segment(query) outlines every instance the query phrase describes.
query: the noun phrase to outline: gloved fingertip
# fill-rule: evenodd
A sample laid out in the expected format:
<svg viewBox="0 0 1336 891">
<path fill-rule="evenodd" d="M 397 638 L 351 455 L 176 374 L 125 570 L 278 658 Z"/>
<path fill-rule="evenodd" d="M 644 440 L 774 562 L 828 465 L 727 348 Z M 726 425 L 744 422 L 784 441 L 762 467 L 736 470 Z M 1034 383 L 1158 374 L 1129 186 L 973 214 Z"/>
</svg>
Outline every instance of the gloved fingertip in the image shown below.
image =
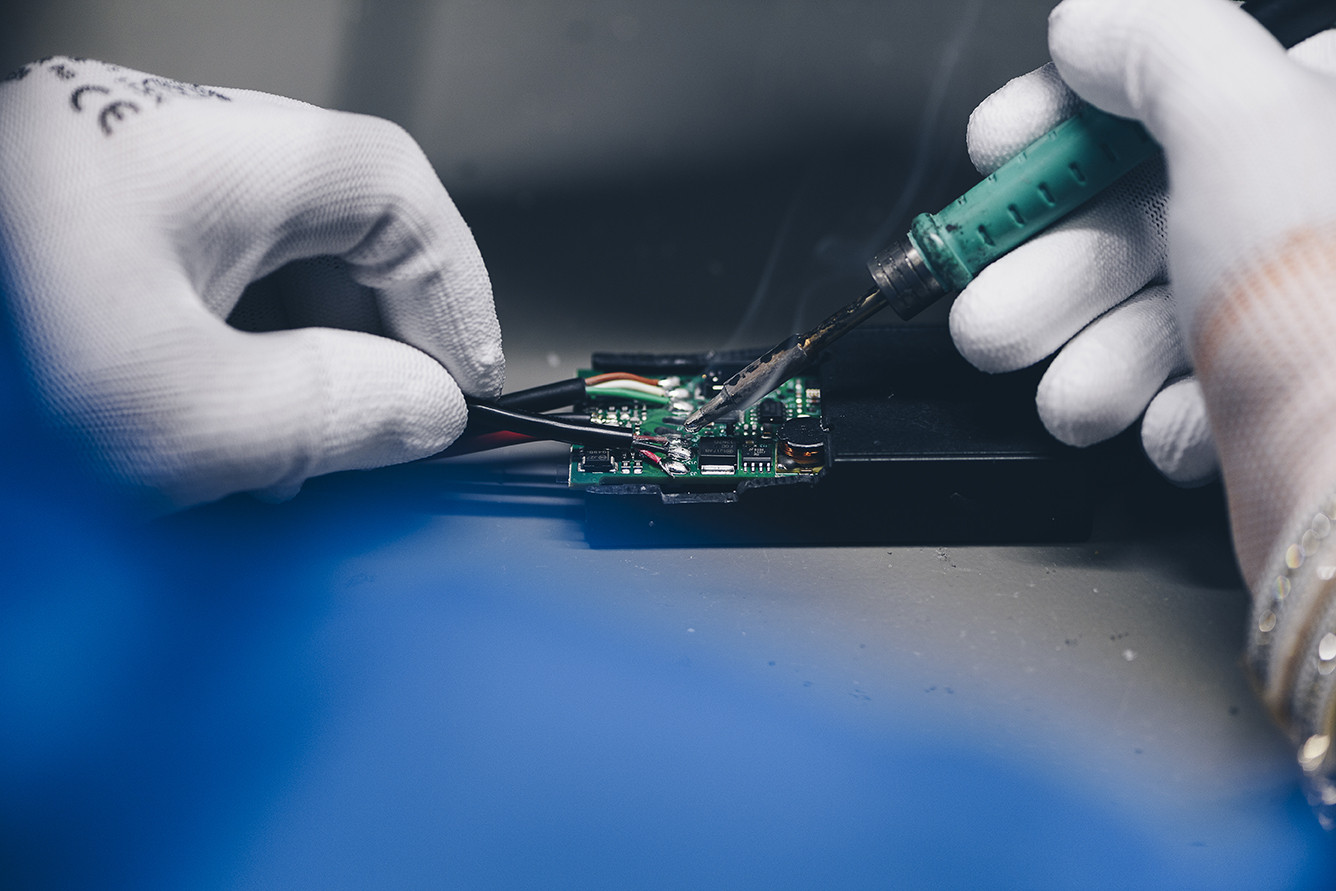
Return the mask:
<svg viewBox="0 0 1336 891">
<path fill-rule="evenodd" d="M 1186 368 L 1186 361 L 1173 320 L 1173 308 L 1167 287 L 1151 286 L 1092 322 L 1060 351 L 1041 379 L 1035 398 L 1041 420 L 1054 436 L 1067 444 L 1083 447 L 1114 437 L 1133 424 L 1170 375 Z"/>
<path fill-rule="evenodd" d="M 1087 447 L 1111 438 L 1126 428 L 1131 421 L 1120 412 L 1107 410 L 1107 406 L 1097 403 L 1072 385 L 1071 379 L 1060 374 L 1054 375 L 1050 370 L 1041 381 L 1036 393 L 1036 408 L 1041 421 L 1052 436 L 1064 444 L 1080 448 Z"/>
<path fill-rule="evenodd" d="M 506 379 L 506 362 L 499 337 L 485 338 L 483 343 L 475 345 L 471 352 L 476 370 L 473 376 L 465 380 L 456 379 L 462 392 L 470 396 L 480 398 L 494 398 L 503 392 Z"/>
<path fill-rule="evenodd" d="M 462 431 L 468 418 L 464 397 L 446 369 L 422 351 L 390 339 L 360 332 L 314 328 L 257 334 L 233 332 L 201 341 L 214 360 L 206 373 L 187 361 L 157 367 L 158 377 L 171 380 L 177 396 L 157 406 L 158 425 L 167 431 L 159 440 L 132 451 L 142 465 L 134 475 L 166 493 L 177 508 L 202 503 L 239 492 L 250 492 L 262 500 L 281 501 L 295 496 L 306 479 L 337 471 L 375 468 L 425 457 L 445 449 Z"/>
<path fill-rule="evenodd" d="M 1219 466 L 1213 443 L 1200 444 L 1196 447 L 1167 453 L 1159 452 L 1147 446 L 1143 439 L 1143 446 L 1146 450 L 1147 457 L 1165 479 L 1177 486 L 1185 489 L 1202 487 L 1216 480 L 1219 475 Z"/>
<path fill-rule="evenodd" d="M 1205 485 L 1215 479 L 1219 472 L 1218 456 L 1207 418 L 1204 399 L 1199 384 L 1189 376 L 1164 388 L 1149 405 L 1142 422 L 1141 433 L 1142 446 L 1148 458 L 1164 477 L 1180 487 L 1189 488 Z"/>
<path fill-rule="evenodd" d="M 970 160 L 982 176 L 990 174 L 1044 133 L 1073 114 L 1082 102 L 1063 82 L 1052 62 L 1033 71 L 1012 80 L 983 100 L 970 115 L 967 128 L 966 142 Z"/>
<path fill-rule="evenodd" d="M 1290 50 L 1290 57 L 1313 70 L 1329 74 L 1336 73 L 1336 28 L 1321 32 L 1301 42 Z"/>
<path fill-rule="evenodd" d="M 1005 373 L 1026 367 L 1042 357 L 1029 348 L 1030 332 L 1025 326 L 1017 326 L 1015 317 L 999 310 L 998 303 L 976 289 L 972 291 L 967 288 L 954 302 L 949 313 L 948 326 L 953 341 L 960 355 L 977 369 L 990 374 Z"/>
<path fill-rule="evenodd" d="M 1113 4 L 1099 0 L 1065 0 L 1050 12 L 1048 37 L 1050 52 L 1056 67 L 1068 84 L 1088 102 L 1110 113 L 1127 117 L 1137 117 L 1137 93 L 1141 84 L 1129 59 L 1134 54 L 1145 65 L 1146 45 L 1155 45 L 1151 32 L 1157 25 L 1155 11 L 1141 0 Z"/>
</svg>

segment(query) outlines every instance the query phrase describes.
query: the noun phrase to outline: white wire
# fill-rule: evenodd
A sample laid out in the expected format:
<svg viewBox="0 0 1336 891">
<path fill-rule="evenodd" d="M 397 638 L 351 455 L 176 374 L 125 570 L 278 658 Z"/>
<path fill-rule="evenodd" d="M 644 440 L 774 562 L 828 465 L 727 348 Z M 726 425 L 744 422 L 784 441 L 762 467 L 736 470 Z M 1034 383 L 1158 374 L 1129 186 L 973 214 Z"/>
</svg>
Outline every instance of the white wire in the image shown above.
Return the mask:
<svg viewBox="0 0 1336 891">
<path fill-rule="evenodd" d="M 620 390 L 637 392 L 652 396 L 666 398 L 668 395 L 662 387 L 631 380 L 611 380 L 589 385 L 585 388 L 589 391 L 608 390 Z"/>
</svg>

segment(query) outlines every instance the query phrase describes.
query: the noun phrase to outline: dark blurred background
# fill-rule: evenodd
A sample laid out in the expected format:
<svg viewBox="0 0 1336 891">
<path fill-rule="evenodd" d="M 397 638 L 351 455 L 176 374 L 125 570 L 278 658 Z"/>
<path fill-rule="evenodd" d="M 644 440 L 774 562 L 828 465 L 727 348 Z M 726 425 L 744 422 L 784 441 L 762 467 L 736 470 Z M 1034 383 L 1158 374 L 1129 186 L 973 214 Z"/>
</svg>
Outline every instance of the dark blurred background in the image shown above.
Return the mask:
<svg viewBox="0 0 1336 891">
<path fill-rule="evenodd" d="M 1003 81 L 1045 61 L 1044 20 L 1052 2 L 955 0 L 930 3 L 851 0 L 835 3 L 605 0 L 489 2 L 482 0 L 297 0 L 282 4 L 239 2 L 221 4 L 133 0 L 104 3 L 52 0 L 42 4 L 9 4 L 0 41 L 5 67 L 57 52 L 99 57 L 185 80 L 271 91 L 322 105 L 378 114 L 402 123 L 420 140 L 456 193 L 471 197 L 513 194 L 517 188 L 572 184 L 594 185 L 753 164 L 866 142 L 905 147 L 914 144 L 924 122 L 925 104 L 938 104 L 938 152 L 957 141 L 971 105 Z"/>
<path fill-rule="evenodd" d="M 640 2 L 633 0 L 486 2 L 479 0 L 305 0 L 280 4 L 128 0 L 99 4 L 54 0 L 43 4 L 12 4 L 0 20 L 0 61 L 6 69 L 53 52 L 89 56 L 192 82 L 256 89 L 396 120 L 419 140 L 473 227 L 493 273 L 514 386 L 579 364 L 591 348 L 663 349 L 767 345 L 852 298 L 865 285 L 864 261 L 883 241 L 904 231 L 913 213 L 938 208 L 971 183 L 962 141 L 969 112 L 991 89 L 1047 60 L 1044 22 L 1052 0 L 905 2 Z M 946 308 L 939 306 L 924 321 L 941 322 Z"/>
</svg>

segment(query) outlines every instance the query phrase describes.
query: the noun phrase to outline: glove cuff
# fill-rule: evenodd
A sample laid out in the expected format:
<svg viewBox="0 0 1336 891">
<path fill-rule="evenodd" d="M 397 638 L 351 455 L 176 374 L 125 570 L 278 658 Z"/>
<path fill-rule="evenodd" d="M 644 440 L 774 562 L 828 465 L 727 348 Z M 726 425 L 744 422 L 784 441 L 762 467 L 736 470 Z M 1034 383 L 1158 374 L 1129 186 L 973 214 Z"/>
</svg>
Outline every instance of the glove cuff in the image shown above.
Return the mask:
<svg viewBox="0 0 1336 891">
<path fill-rule="evenodd" d="M 1330 370 L 1336 367 L 1336 225 L 1297 232 L 1226 277 L 1203 299 L 1190 340 L 1220 458 L 1230 505 L 1235 547 L 1254 599 L 1247 660 L 1266 704 L 1295 743 L 1311 800 L 1325 826 L 1336 825 L 1336 377 Z"/>
<path fill-rule="evenodd" d="M 1254 587 L 1253 611 L 1246 660 L 1267 706 L 1295 744 L 1308 798 L 1324 828 L 1336 828 L 1336 533 L 1336 487 L 1315 511 L 1291 524 L 1263 575 L 1263 581 Z"/>
<path fill-rule="evenodd" d="M 1262 582 L 1263 570 L 1295 516 L 1312 517 L 1316 499 L 1336 487 L 1336 365 L 1336 224 L 1321 228 L 1299 230 L 1218 281 L 1200 303 L 1194 318 L 1181 320 L 1204 395 L 1230 503 L 1234 542 L 1243 575 L 1255 591 Z"/>
</svg>

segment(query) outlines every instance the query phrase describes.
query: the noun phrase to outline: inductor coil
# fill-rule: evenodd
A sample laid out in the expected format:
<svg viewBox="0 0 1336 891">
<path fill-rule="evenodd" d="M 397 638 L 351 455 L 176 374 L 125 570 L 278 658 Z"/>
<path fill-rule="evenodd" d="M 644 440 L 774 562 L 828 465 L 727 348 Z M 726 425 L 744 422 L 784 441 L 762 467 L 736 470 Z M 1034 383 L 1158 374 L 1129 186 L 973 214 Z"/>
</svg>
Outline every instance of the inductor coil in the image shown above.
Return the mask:
<svg viewBox="0 0 1336 891">
<path fill-rule="evenodd" d="M 819 417 L 799 417 L 785 421 L 779 428 L 778 432 L 781 454 L 795 465 L 802 467 L 818 465 L 824 462 L 826 438 Z"/>
</svg>

